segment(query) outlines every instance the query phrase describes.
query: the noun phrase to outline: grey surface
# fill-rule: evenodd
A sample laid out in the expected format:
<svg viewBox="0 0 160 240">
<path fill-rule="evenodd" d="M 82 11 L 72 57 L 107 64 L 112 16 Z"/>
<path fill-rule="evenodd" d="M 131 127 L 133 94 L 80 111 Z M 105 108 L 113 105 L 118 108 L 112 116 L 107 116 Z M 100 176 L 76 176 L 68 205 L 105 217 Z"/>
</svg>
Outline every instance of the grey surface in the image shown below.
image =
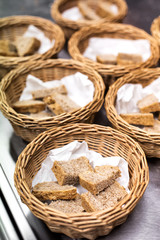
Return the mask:
<svg viewBox="0 0 160 240">
<path fill-rule="evenodd" d="M 153 159 L 147 159 L 148 161 L 150 176 L 150 181 L 146 191 L 142 198 L 134 210 L 129 216 L 125 223 L 117 227 L 107 236 L 97 238 L 100 240 L 141 240 L 156 240 L 160 239 L 160 159 L 151 158 Z M 17 158 L 26 145 L 25 141 L 15 135 L 8 121 L 0 114 L 0 157 L 3 169 L 4 170 L 8 180 L 20 207 L 30 226 L 38 240 L 52 240 L 56 239 L 63 240 L 70 240 L 70 238 L 64 235 L 52 233 L 41 220 L 33 216 L 33 215 L 24 204 L 22 204 L 14 186 L 13 179 L 14 169 Z M 128 0 L 127 2 L 129 9 L 128 14 L 124 21 L 124 22 L 141 28 L 150 33 L 150 26 L 154 18 L 160 14 L 160 0 Z M 0 17 L 15 15 L 31 15 L 40 16 L 52 20 L 50 14 L 50 6 L 52 2 L 51 0 L 0 0 Z M 104 109 L 103 107 L 96 117 L 95 123 L 107 126 L 109 123 L 106 118 Z M 59 57 L 63 58 L 68 58 L 68 54 L 65 49 L 60 52 Z"/>
</svg>

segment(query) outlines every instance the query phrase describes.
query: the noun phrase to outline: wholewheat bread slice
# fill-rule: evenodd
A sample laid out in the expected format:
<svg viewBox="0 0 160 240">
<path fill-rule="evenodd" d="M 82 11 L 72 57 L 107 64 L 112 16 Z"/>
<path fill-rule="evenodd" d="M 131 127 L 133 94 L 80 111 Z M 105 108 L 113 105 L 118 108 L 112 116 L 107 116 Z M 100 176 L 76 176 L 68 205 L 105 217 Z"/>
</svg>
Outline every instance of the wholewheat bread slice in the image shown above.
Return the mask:
<svg viewBox="0 0 160 240">
<path fill-rule="evenodd" d="M 35 113 L 45 110 L 45 103 L 41 101 L 37 100 L 22 100 L 24 101 L 19 101 L 15 102 L 12 106 L 17 112 L 22 113 Z"/>
<path fill-rule="evenodd" d="M 53 182 L 45 182 L 39 183 L 33 187 L 32 192 L 32 194 L 36 196 L 38 199 L 43 201 L 48 200 L 53 200 L 64 199 L 66 200 L 75 199 L 77 194 L 77 190 L 76 187 L 67 185 L 63 186 L 61 186 L 57 183 L 52 181 Z"/>
<path fill-rule="evenodd" d="M 84 193 L 81 195 L 82 205 L 84 209 L 88 212 L 98 211 L 107 209 L 108 208 L 113 207 L 127 195 L 127 193 L 125 189 L 117 182 L 115 182 L 103 191 L 97 195 L 95 196 L 90 193 L 91 192 Z"/>
<path fill-rule="evenodd" d="M 32 94 L 33 99 L 42 99 L 50 95 L 51 95 L 56 92 L 56 93 L 65 94 L 65 95 L 67 94 L 67 90 L 65 86 L 66 85 L 62 85 L 57 87 L 46 89 L 36 90 L 31 92 Z"/>
<path fill-rule="evenodd" d="M 149 126 L 153 126 L 154 124 L 154 117 L 152 113 L 129 113 L 127 114 L 120 114 L 120 115 L 124 120 L 130 124 L 138 125 Z"/>
<path fill-rule="evenodd" d="M 18 56 L 16 47 L 13 43 L 8 40 L 0 40 L 0 56 L 11 56 L 15 57 Z"/>
<path fill-rule="evenodd" d="M 20 36 L 22 37 L 18 37 L 15 42 L 18 53 L 18 55 L 22 57 L 25 56 L 31 55 L 35 53 L 35 51 L 37 51 L 40 46 L 40 44 L 41 44 L 39 40 L 33 37 L 26 37 Z"/>
<path fill-rule="evenodd" d="M 101 54 L 100 56 L 99 54 L 96 58 L 97 62 L 104 64 L 108 64 L 115 65 L 117 64 L 117 57 L 111 54 Z"/>
<path fill-rule="evenodd" d="M 84 172 L 79 175 L 80 183 L 80 185 L 89 191 L 94 195 L 96 195 L 115 182 L 115 179 L 120 176 L 120 171 L 118 167 L 108 166 L 101 166 L 95 168 L 95 172 L 88 171 Z"/>
<path fill-rule="evenodd" d="M 75 185 L 79 183 L 79 174 L 84 171 L 93 171 L 93 169 L 89 163 L 89 160 L 85 157 L 82 156 L 82 157 L 75 159 L 74 159 L 67 161 L 55 161 L 53 165 L 52 170 L 54 173 L 56 177 L 59 184 L 62 185 L 67 185 L 65 184 L 71 185 Z"/>
<path fill-rule="evenodd" d="M 85 211 L 81 204 L 81 199 L 79 195 L 77 193 L 77 195 L 76 199 L 72 200 L 61 200 L 53 201 L 48 205 L 51 207 L 57 210 L 61 211 L 65 213 L 71 214 L 72 213 L 80 213 Z"/>
<path fill-rule="evenodd" d="M 142 63 L 143 62 L 142 57 L 141 55 L 135 54 L 119 53 L 117 57 L 117 64 L 120 65 L 136 64 Z"/>
<path fill-rule="evenodd" d="M 148 113 L 153 112 L 160 111 L 160 104 L 158 99 L 154 94 L 150 94 L 148 95 L 142 99 L 138 101 L 137 105 L 140 110 L 141 113 Z"/>
</svg>

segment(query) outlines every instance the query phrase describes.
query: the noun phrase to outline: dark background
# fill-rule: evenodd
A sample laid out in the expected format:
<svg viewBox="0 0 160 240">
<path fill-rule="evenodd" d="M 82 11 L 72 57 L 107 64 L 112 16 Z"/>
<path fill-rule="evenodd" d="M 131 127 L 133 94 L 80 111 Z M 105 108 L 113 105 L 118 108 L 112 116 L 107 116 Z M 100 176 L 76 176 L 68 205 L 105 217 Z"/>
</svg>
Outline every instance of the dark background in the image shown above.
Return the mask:
<svg viewBox="0 0 160 240">
<path fill-rule="evenodd" d="M 150 181 L 146 191 L 141 200 L 137 205 L 133 212 L 129 216 L 125 223 L 117 227 L 107 236 L 101 237 L 97 239 L 102 240 L 156 240 L 160 239 L 160 159 L 146 159 L 148 160 L 150 175 Z M 155 18 L 160 14 L 160 0 L 127 0 L 128 8 L 128 13 L 125 19 L 124 18 L 124 23 L 131 24 L 137 27 L 141 28 L 150 33 L 150 27 L 153 20 Z M 0 0 L 0 17 L 15 15 L 31 15 L 43 17 L 49 19 L 53 21 L 50 14 L 50 7 L 53 1 L 51 0 Z M 35 218 L 32 214 L 27 218 L 30 224 L 38 239 L 49 240 L 54 239 L 65 240 L 69 240 L 70 238 L 66 236 L 59 234 L 51 233 L 42 221 Z M 12 138 L 10 140 L 11 144 L 12 156 L 14 157 L 15 161 L 22 150 L 27 144 L 21 139 L 13 134 Z M 105 125 L 109 124 L 106 119 L 105 112 L 103 107 L 100 112 L 96 117 L 95 122 L 99 124 Z M 59 53 L 59 57 L 64 58 L 68 58 L 68 54 L 66 48 Z"/>
</svg>

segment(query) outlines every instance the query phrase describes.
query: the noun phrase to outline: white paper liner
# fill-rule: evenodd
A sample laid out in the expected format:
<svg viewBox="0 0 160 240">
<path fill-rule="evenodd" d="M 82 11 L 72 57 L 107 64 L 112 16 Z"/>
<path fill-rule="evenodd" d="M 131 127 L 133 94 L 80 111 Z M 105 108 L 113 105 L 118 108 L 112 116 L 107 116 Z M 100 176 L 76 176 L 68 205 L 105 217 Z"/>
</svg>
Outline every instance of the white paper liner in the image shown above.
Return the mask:
<svg viewBox="0 0 160 240">
<path fill-rule="evenodd" d="M 76 103 L 81 107 L 85 106 L 87 104 L 93 100 L 94 92 L 94 84 L 88 78 L 88 76 L 79 72 L 74 73 L 76 74 L 66 76 L 64 77 L 60 80 L 55 80 L 43 82 L 43 81 L 31 75 L 28 75 L 26 81 L 26 86 L 23 91 L 20 97 L 20 101 L 32 99 L 32 95 L 31 92 L 35 90 L 39 90 L 56 87 L 63 85 L 67 88 L 68 96 Z"/>
<path fill-rule="evenodd" d="M 75 6 L 75 7 L 70 8 L 64 11 L 63 10 L 62 16 L 67 19 L 71 20 L 76 21 L 84 19 L 84 18 L 80 11 L 78 7 Z M 113 13 L 111 14 L 117 15 L 118 13 L 118 8 L 116 4 L 112 4 L 111 6 L 110 4 L 110 11 Z"/>
<path fill-rule="evenodd" d="M 120 176 L 117 180 L 129 193 L 128 185 L 129 187 L 129 178 L 128 165 L 127 161 L 122 158 L 118 156 L 110 157 L 103 157 L 98 153 L 92 150 L 88 150 L 88 144 L 84 141 L 81 143 L 77 141 L 74 141 L 60 148 L 55 149 L 51 150 L 50 151 L 47 157 L 43 162 L 40 169 L 34 178 L 32 182 L 32 187 L 33 187 L 37 184 L 43 182 L 53 181 L 57 181 L 55 176 L 51 169 L 53 165 L 54 161 L 66 161 L 84 156 L 88 158 L 91 165 L 95 168 L 95 166 L 109 165 L 114 166 L 118 166 L 121 172 L 121 178 Z M 77 187 L 77 191 L 80 195 L 81 193 L 88 191 L 82 187 L 83 186 L 78 185 Z"/>
<path fill-rule="evenodd" d="M 151 56 L 150 43 L 148 40 L 144 39 L 133 40 L 125 39 L 104 38 L 97 37 L 93 37 L 89 39 L 88 46 L 85 50 L 83 54 L 83 56 L 88 58 L 94 61 L 96 61 L 96 56 L 103 54 L 110 54 L 116 56 L 120 53 L 134 54 L 138 54 L 142 56 L 143 61 L 145 61 Z"/>
<path fill-rule="evenodd" d="M 42 54 L 46 52 L 52 47 L 54 46 L 55 40 L 54 38 L 52 41 L 48 38 L 47 38 L 43 32 L 44 31 L 42 31 L 33 25 L 29 25 L 27 30 L 26 31 L 23 35 L 25 37 L 34 37 L 38 39 L 41 43 L 41 44 L 38 50 L 37 49 L 37 53 Z"/>
<path fill-rule="evenodd" d="M 141 84 L 135 84 L 129 83 L 125 84 L 120 88 L 119 89 L 117 93 L 116 105 L 116 109 L 118 114 L 125 114 L 135 112 L 139 112 L 139 108 L 137 106 L 138 101 L 150 94 L 154 94 L 158 99 L 160 103 L 160 77 L 159 77 L 150 84 L 147 86 L 143 88 Z"/>
</svg>

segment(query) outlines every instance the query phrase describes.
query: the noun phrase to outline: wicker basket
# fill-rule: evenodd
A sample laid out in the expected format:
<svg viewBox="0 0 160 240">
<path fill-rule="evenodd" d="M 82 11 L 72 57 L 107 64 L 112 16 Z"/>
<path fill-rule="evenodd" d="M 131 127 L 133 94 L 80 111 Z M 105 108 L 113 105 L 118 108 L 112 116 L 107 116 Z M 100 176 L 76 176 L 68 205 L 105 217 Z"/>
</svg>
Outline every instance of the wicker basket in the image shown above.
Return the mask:
<svg viewBox="0 0 160 240">
<path fill-rule="evenodd" d="M 135 126 L 129 124 L 120 117 L 117 112 L 115 108 L 115 103 L 117 92 L 120 87 L 126 83 L 140 83 L 144 86 L 146 86 L 152 82 L 154 80 L 160 76 L 160 68 L 156 68 L 154 69 L 143 69 L 134 71 L 120 78 L 112 85 L 110 87 L 105 99 L 105 107 L 108 119 L 112 123 L 113 127 L 126 134 L 127 134 L 138 142 L 141 146 L 148 157 L 155 157 L 160 158 L 160 134 L 156 133 L 150 133 L 143 130 L 142 129 Z"/>
<path fill-rule="evenodd" d="M 52 5 L 51 11 L 51 15 L 54 20 L 61 26 L 64 31 L 66 38 L 70 38 L 73 33 L 83 27 L 87 26 L 91 27 L 90 26 L 98 23 L 101 24 L 107 22 L 120 22 L 123 20 L 127 13 L 128 9 L 125 0 L 109 0 L 107 1 L 117 5 L 119 12 L 116 16 L 109 16 L 105 18 L 103 18 L 97 21 L 93 20 L 87 20 L 75 21 L 67 19 L 62 16 L 62 12 L 67 9 L 77 6 L 78 0 L 56 0 Z"/>
<path fill-rule="evenodd" d="M 44 32 L 44 33 L 50 40 L 55 39 L 55 42 L 53 47 L 51 48 L 46 52 L 42 54 L 35 54 L 31 56 L 19 57 L 12 57 L 0 56 L 0 69 L 5 69 L 7 73 L 10 69 L 17 67 L 20 63 L 23 63 L 32 60 L 46 59 L 51 58 L 51 57 L 56 55 L 63 47 L 65 42 L 64 34 L 60 27 L 57 25 L 48 20 L 39 17 L 29 16 L 10 16 L 12 17 L 8 17 L 2 18 L 0 20 L 0 39 L 3 40 L 7 39 L 11 41 L 14 41 L 16 37 L 23 35 L 29 25 L 31 24 L 37 27 Z"/>
<path fill-rule="evenodd" d="M 88 67 L 87 68 L 82 64 L 73 60 L 63 60 L 65 59 L 49 60 L 50 59 L 43 61 L 31 62 L 27 65 L 22 65 L 18 68 L 9 72 L 2 80 L 0 91 L 0 108 L 5 117 L 10 121 L 17 135 L 21 136 L 21 137 L 27 141 L 30 141 L 40 133 L 52 127 L 73 122 L 92 122 L 94 118 L 95 113 L 99 111 L 103 103 L 104 99 L 104 93 L 105 89 L 103 81 L 100 75 L 92 69 Z M 76 71 L 86 74 L 93 83 L 95 88 L 93 101 L 83 107 L 71 112 L 62 114 L 52 117 L 41 120 L 38 120 L 23 114 L 18 113 L 11 107 L 12 103 L 18 100 L 25 86 L 26 78 L 28 74 L 32 74 L 40 79 L 44 81 L 49 81 L 55 79 L 60 79 L 65 76 L 78 72 Z"/>
<path fill-rule="evenodd" d="M 155 19 L 154 20 L 152 23 L 151 28 L 151 32 L 153 37 L 157 40 L 157 41 L 160 48 L 160 16 Z"/>
<path fill-rule="evenodd" d="M 130 25 L 124 24 L 115 24 L 107 23 L 107 24 L 92 26 L 94 27 L 87 27 L 83 28 L 74 34 L 69 41 L 68 48 L 69 46 L 69 52 L 71 56 L 75 59 L 88 65 L 92 67 L 100 73 L 104 79 L 104 82 L 108 85 L 113 82 L 114 82 L 116 78 L 130 72 L 132 70 L 146 67 L 150 67 L 156 65 L 158 61 L 159 57 L 159 51 L 157 43 L 154 38 L 147 33 L 145 31 Z M 126 66 L 118 65 L 111 65 L 103 64 L 96 62 L 84 57 L 83 54 L 84 51 L 88 45 L 88 39 L 95 36 L 100 37 L 122 38 L 125 39 L 146 39 L 150 42 L 151 50 L 151 54 L 150 58 L 146 61 L 142 63 L 138 64 L 124 65 Z"/>
<path fill-rule="evenodd" d="M 137 143 L 128 136 L 119 132 L 109 127 L 91 124 L 78 123 L 76 124 L 71 124 L 52 129 L 41 134 L 26 147 L 19 157 L 16 165 L 14 177 L 15 185 L 23 203 L 26 204 L 35 216 L 43 220 L 47 225 L 51 231 L 65 234 L 72 238 L 83 238 L 94 239 L 99 236 L 106 235 L 116 226 L 125 222 L 129 214 L 134 208 L 142 196 L 149 182 L 149 171 L 145 155 L 138 143 Z M 113 156 L 119 156 L 124 158 L 129 164 L 130 182 L 130 193 L 117 205 L 111 208 L 101 211 L 90 213 L 66 214 L 50 207 L 39 201 L 31 192 L 32 179 L 40 168 L 42 162 L 46 157 L 49 151 L 49 150 L 64 146 L 64 145 L 76 140 L 82 142 L 84 139 L 88 144 L 89 148 L 99 153 L 104 157 Z"/>
</svg>

